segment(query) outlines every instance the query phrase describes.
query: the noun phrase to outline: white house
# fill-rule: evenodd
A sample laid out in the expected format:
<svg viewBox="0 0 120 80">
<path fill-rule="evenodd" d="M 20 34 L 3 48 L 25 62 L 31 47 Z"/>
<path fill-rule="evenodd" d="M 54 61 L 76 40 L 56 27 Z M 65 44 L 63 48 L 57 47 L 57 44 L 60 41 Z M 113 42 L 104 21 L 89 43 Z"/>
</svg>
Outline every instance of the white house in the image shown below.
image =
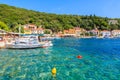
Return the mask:
<svg viewBox="0 0 120 80">
<path fill-rule="evenodd" d="M 113 19 L 109 20 L 108 24 L 117 24 L 119 22 L 116 20 Z"/>
<path fill-rule="evenodd" d="M 111 36 L 111 32 L 106 30 L 102 31 L 99 33 L 103 36 L 101 37 L 110 37 Z"/>
<path fill-rule="evenodd" d="M 120 30 L 113 30 L 112 33 L 113 36 L 119 36 L 120 34 Z"/>
<path fill-rule="evenodd" d="M 40 27 L 38 28 L 37 29 L 37 34 L 44 34 L 44 29 Z"/>
</svg>

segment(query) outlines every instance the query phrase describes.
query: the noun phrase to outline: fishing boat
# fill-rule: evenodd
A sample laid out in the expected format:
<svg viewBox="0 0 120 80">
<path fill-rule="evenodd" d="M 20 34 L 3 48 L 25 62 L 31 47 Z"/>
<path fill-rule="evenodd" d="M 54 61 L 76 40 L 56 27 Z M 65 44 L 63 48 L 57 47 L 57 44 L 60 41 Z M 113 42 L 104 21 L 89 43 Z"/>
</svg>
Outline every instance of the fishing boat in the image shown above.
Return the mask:
<svg viewBox="0 0 120 80">
<path fill-rule="evenodd" d="M 43 45 L 42 48 L 47 47 L 53 46 L 53 45 L 52 41 L 48 39 L 45 37 L 39 37 L 39 44 L 42 44 Z M 46 39 L 45 40 L 45 38 L 46 38 Z"/>
<path fill-rule="evenodd" d="M 39 44 L 38 36 L 34 35 L 27 35 L 21 36 L 21 31 L 20 33 L 21 29 L 19 25 L 19 36 L 17 39 L 16 37 L 14 41 L 13 39 L 11 43 L 6 43 L 6 48 L 11 49 L 25 49 L 38 48 L 42 46 L 43 46 L 43 44 Z"/>
<path fill-rule="evenodd" d="M 39 42 L 36 36 L 25 36 L 23 37 L 14 39 L 16 40 L 14 41 L 10 44 L 6 44 L 6 48 L 11 49 L 25 49 L 38 48 L 43 46 L 43 44 L 39 44 Z"/>
<path fill-rule="evenodd" d="M 43 41 L 38 43 L 43 45 L 41 47 L 43 48 L 53 46 L 53 45 L 51 41 Z"/>
<path fill-rule="evenodd" d="M 42 45 L 48 47 L 53 46 L 53 43 L 50 41 L 46 41 L 44 45 Z"/>
</svg>

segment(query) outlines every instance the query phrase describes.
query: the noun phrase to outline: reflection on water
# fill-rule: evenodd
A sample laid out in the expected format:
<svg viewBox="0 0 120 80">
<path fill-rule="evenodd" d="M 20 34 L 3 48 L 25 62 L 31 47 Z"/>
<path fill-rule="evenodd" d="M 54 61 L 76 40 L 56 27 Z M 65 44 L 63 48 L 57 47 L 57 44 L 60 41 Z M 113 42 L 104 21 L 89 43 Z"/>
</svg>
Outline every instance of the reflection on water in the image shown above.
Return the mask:
<svg viewBox="0 0 120 80">
<path fill-rule="evenodd" d="M 54 46 L 52 47 L 47 48 L 29 49 L 21 50 L 5 49 L 1 49 L 0 52 L 0 80 L 25 80 L 81 80 L 120 80 L 120 44 L 119 46 L 120 40 L 118 39 L 78 39 L 70 38 L 72 39 L 64 38 L 66 39 L 62 39 L 56 40 L 54 42 Z M 57 71 L 57 73 L 56 77 L 53 77 L 51 73 L 51 69 L 54 67 L 56 67 Z M 78 59 L 77 57 L 78 55 L 82 55 L 83 57 L 82 59 Z"/>
</svg>

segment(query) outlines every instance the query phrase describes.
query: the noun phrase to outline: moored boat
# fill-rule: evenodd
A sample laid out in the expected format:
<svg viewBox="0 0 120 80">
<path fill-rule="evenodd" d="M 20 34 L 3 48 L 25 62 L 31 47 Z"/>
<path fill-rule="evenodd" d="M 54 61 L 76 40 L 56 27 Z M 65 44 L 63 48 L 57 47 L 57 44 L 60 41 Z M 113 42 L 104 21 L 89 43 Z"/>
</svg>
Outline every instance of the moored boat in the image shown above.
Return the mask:
<svg viewBox="0 0 120 80">
<path fill-rule="evenodd" d="M 15 41 L 10 44 L 6 44 L 6 48 L 11 49 L 25 49 L 38 48 L 42 46 L 43 46 L 43 44 L 39 44 L 39 42 L 36 36 L 26 36 L 22 38 L 15 39 Z"/>
<path fill-rule="evenodd" d="M 41 47 L 43 48 L 53 46 L 52 42 L 50 41 L 44 41 L 42 42 L 38 42 L 43 45 Z"/>
</svg>

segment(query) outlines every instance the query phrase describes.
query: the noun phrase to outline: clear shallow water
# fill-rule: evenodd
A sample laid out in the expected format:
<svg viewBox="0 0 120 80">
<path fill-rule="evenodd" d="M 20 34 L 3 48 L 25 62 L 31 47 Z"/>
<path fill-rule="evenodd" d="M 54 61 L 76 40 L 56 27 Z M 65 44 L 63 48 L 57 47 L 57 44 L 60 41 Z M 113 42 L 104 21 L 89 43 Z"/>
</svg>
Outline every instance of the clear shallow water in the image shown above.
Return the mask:
<svg viewBox="0 0 120 80">
<path fill-rule="evenodd" d="M 22 50 L 2 49 L 0 51 L 0 80 L 120 80 L 120 39 L 86 39 L 70 38 L 66 38 L 64 39 L 54 40 L 54 45 L 53 47 L 45 48 L 32 49 Z M 51 69 L 56 66 L 57 72 L 56 78 L 53 78 L 51 74 Z M 77 57 L 78 55 L 82 55 L 83 57 L 82 59 L 78 59 Z"/>
</svg>

